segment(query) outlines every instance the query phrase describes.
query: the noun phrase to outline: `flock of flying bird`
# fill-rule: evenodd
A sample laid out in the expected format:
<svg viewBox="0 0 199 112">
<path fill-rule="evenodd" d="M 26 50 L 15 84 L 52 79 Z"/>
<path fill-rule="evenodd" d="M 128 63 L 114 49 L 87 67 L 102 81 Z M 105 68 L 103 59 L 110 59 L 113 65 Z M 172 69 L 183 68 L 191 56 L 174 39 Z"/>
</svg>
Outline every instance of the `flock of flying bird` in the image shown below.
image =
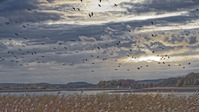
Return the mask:
<svg viewBox="0 0 199 112">
<path fill-rule="evenodd" d="M 28 43 L 29 38 L 23 37 L 22 38 L 26 44 L 27 45 L 22 45 L 21 48 L 17 48 L 17 50 L 5 50 L 1 49 L 0 52 L 8 52 L 6 53 L 8 54 L 4 56 L 6 57 L 0 56 L 0 64 L 3 62 L 7 62 L 16 63 L 21 66 L 25 66 L 28 65 L 28 62 L 23 62 L 23 61 L 26 57 L 27 56 L 31 56 L 36 55 L 36 57 L 34 61 L 36 60 L 37 63 L 45 63 L 44 59 L 46 56 L 40 54 L 37 50 L 33 49 L 30 52 L 22 48 L 24 48 L 31 45 L 31 43 Z M 91 66 L 95 64 L 95 62 L 92 62 L 92 59 L 94 59 L 95 58 L 104 61 L 108 59 L 108 57 L 103 57 L 92 55 L 89 56 L 91 59 L 88 58 L 86 58 L 82 59 L 82 63 L 86 63 L 88 64 L 90 60 L 91 60 L 90 64 L 91 64 Z M 156 56 L 161 57 L 161 62 L 156 63 L 159 64 L 161 64 L 169 66 L 169 67 L 172 66 L 172 65 L 168 63 L 168 65 L 165 61 L 163 61 L 168 59 L 172 56 L 166 55 L 158 55 Z M 58 48 L 65 51 L 69 50 L 69 48 L 65 46 L 65 43 L 62 43 L 60 42 L 56 45 L 60 47 L 54 47 L 50 50 L 52 50 L 52 53 L 54 49 L 56 51 Z M 119 64 L 115 66 L 118 68 L 115 68 L 114 66 L 114 70 L 119 70 L 119 69 L 122 65 L 123 64 L 116 59 L 113 60 Z M 108 47 L 110 45 L 106 44 L 103 46 L 97 46 L 96 48 L 90 49 L 93 50 L 100 50 L 104 47 Z M 145 67 L 149 67 L 149 65 L 147 64 L 143 66 L 139 66 L 135 69 L 140 70 Z M 118 41 L 115 43 L 110 43 L 112 44 L 119 47 L 121 43 L 122 42 Z M 135 59 L 140 57 L 133 56 L 128 54 L 126 57 L 132 57 L 132 59 Z M 25 24 L 21 26 L 23 27 L 21 28 L 25 28 L 25 29 L 30 26 L 29 24 Z M 15 32 L 14 35 L 19 38 L 20 38 L 20 33 L 23 33 L 21 32 L 19 33 Z M 74 63 L 72 63 L 68 65 L 64 63 L 61 65 L 66 66 L 74 66 Z M 184 70 L 186 66 L 186 65 L 183 65 L 179 63 L 178 66 L 183 68 Z M 88 14 L 89 16 L 90 17 L 94 16 L 94 13 L 92 12 Z M 74 7 L 71 9 L 80 11 L 80 8 L 76 8 Z M 99 0 L 99 2 L 98 6 L 101 7 L 102 7 L 100 3 L 103 1 L 101 0 Z M 151 55 L 155 55 L 156 53 L 157 52 L 153 51 L 152 50 Z M 45 42 L 42 42 L 39 44 L 45 46 Z M 12 23 L 7 22 L 4 24 L 9 25 Z M 133 51 L 131 47 L 128 52 L 132 52 Z M 10 60 L 5 59 L 8 57 L 13 58 Z M 11 42 L 13 41 L 11 38 L 7 40 Z M 155 23 L 152 21 L 149 22 L 153 25 Z M 155 37 L 154 33 L 150 35 L 153 37 Z M 160 47 L 158 48 L 164 50 L 164 47 Z M 191 64 L 191 62 L 188 62 L 187 65 L 192 65 Z M 76 42 L 76 40 L 71 40 L 71 42 Z M 32 11 L 32 9 L 27 9 L 28 11 Z M 136 47 L 140 46 L 135 44 L 134 46 Z M 126 32 L 131 32 L 131 30 L 129 30 Z M 114 4 L 112 5 L 117 6 L 117 4 Z M 46 36 L 43 36 L 41 37 L 46 38 Z M 130 71 L 130 69 L 127 69 L 127 71 Z M 94 70 L 91 70 L 91 72 L 94 72 Z M 79 1 L 83 2 L 83 0 L 81 0 Z M 16 20 L 15 23 L 18 23 Z M 78 54 L 78 51 L 75 52 Z M 198 11 L 198 9 L 195 10 Z M 142 27 L 141 25 L 140 27 Z M 2 54 L 4 53 L 0 53 Z"/>
<path fill-rule="evenodd" d="M 94 15 L 94 13 L 92 12 L 88 14 L 89 17 L 93 17 Z M 103 0 L 99 0 L 99 2 L 98 6 L 101 7 L 103 6 L 100 4 L 102 1 Z M 73 7 L 74 12 L 75 10 L 80 11 L 80 8 L 77 8 Z M 118 5 L 114 3 L 114 6 L 116 6 Z M 79 0 L 82 2 L 83 2 L 83 0 Z"/>
</svg>

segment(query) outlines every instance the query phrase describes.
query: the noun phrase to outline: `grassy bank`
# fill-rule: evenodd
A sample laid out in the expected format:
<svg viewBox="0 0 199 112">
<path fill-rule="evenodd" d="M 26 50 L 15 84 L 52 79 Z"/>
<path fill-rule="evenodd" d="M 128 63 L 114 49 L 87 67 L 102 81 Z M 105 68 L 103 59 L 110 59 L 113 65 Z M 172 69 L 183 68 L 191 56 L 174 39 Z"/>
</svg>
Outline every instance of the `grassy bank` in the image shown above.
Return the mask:
<svg viewBox="0 0 199 112">
<path fill-rule="evenodd" d="M 159 95 L 161 94 L 153 95 L 146 95 L 126 94 L 122 95 L 116 94 L 100 94 L 96 95 L 85 96 L 81 95 L 66 96 L 50 95 L 43 95 L 39 96 L 27 95 L 18 96 L 6 95 L 0 96 L 0 112 L 117 112 L 152 112 L 187 112 L 199 112 L 199 94 L 192 95 L 187 97 L 183 96 L 177 96 L 172 94 L 168 95 Z"/>
</svg>

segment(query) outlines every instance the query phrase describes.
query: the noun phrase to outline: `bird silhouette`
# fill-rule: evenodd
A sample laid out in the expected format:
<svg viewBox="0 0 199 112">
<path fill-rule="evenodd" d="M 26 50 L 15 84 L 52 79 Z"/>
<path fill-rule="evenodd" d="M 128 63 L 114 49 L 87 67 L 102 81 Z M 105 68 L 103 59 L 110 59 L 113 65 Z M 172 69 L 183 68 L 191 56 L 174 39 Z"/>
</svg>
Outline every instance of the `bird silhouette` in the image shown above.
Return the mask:
<svg viewBox="0 0 199 112">
<path fill-rule="evenodd" d="M 95 13 L 91 12 L 91 16 L 94 16 L 94 14 Z"/>
<path fill-rule="evenodd" d="M 19 34 L 17 33 L 13 33 L 17 36 L 19 36 Z"/>
</svg>

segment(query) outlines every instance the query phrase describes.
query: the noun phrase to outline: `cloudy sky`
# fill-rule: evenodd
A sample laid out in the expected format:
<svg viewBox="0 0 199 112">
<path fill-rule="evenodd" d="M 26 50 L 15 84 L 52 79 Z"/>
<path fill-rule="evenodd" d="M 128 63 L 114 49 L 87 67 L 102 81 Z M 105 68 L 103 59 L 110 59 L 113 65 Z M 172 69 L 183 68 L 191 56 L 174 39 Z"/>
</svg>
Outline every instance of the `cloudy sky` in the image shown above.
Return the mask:
<svg viewBox="0 0 199 112">
<path fill-rule="evenodd" d="M 191 72 L 199 72 L 199 0 L 102 0 L 101 2 L 98 0 L 67 0 L 0 0 L 0 83 L 38 83 L 42 82 L 53 83 L 65 83 L 77 81 L 86 81 L 92 83 L 96 83 L 101 80 L 124 79 L 137 79 L 135 80 L 165 78 L 185 75 Z"/>
</svg>

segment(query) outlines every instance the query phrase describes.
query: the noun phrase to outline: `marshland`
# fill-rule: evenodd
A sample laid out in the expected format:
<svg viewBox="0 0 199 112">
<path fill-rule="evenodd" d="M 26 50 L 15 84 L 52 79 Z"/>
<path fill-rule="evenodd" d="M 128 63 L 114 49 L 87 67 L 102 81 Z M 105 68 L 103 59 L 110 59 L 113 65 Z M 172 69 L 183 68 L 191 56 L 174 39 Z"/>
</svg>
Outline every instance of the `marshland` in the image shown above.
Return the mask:
<svg viewBox="0 0 199 112">
<path fill-rule="evenodd" d="M 94 95 L 84 95 L 80 94 L 68 95 L 59 95 L 59 93 L 56 95 L 49 95 L 45 94 L 41 95 L 32 95 L 28 94 L 20 95 L 8 95 L 10 94 L 0 96 L 0 111 L 3 112 L 198 112 L 199 110 L 199 94 L 196 93 L 192 95 L 186 96 L 171 94 L 136 94 L 132 93 L 124 94 L 113 94 L 101 93 Z"/>
</svg>

